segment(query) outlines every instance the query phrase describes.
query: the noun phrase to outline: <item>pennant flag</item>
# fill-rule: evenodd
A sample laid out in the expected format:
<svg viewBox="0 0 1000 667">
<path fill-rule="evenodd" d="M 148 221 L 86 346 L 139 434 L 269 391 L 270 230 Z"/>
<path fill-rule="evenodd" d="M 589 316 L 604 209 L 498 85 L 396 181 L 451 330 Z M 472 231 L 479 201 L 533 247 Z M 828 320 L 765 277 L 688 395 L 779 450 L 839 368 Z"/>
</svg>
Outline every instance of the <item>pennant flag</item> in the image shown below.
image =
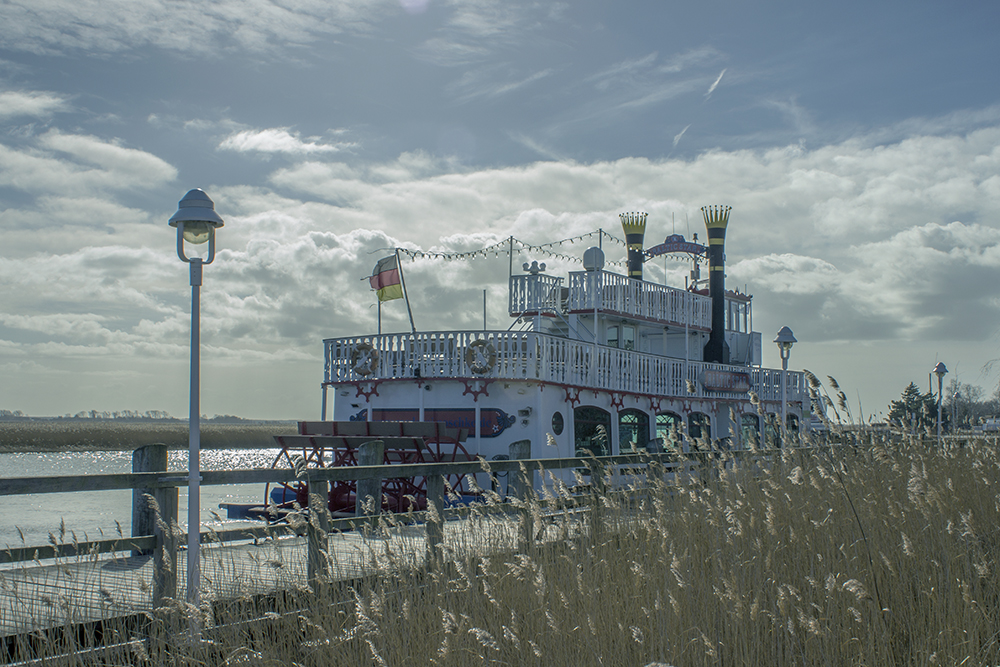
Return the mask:
<svg viewBox="0 0 1000 667">
<path fill-rule="evenodd" d="M 385 301 L 402 298 L 403 296 L 397 256 L 393 255 L 378 261 L 369 280 L 371 288 L 377 290 L 378 301 Z"/>
</svg>

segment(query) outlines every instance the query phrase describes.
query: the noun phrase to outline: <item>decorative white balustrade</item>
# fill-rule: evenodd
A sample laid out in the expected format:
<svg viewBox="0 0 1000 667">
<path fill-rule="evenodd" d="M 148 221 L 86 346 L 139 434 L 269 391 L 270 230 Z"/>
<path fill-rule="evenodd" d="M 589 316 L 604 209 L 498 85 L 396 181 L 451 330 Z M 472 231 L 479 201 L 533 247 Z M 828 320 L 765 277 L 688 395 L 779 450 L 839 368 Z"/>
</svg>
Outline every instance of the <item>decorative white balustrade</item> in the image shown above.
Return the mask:
<svg viewBox="0 0 1000 667">
<path fill-rule="evenodd" d="M 672 325 L 706 329 L 711 329 L 711 298 L 681 289 L 632 279 L 626 276 L 602 271 L 571 272 L 566 305 L 569 312 L 590 313 L 596 308 L 600 312 L 645 319 Z M 509 314 L 519 316 L 526 313 L 551 313 L 562 312 L 562 279 L 538 273 L 511 276 L 509 294 Z"/>
<path fill-rule="evenodd" d="M 591 272 L 570 272 L 569 295 L 569 311 L 574 312 L 591 312 L 596 308 L 602 312 L 663 322 L 672 325 L 711 329 L 711 298 L 685 290 L 643 281 L 634 280 L 622 275 L 601 271 Z"/>
<path fill-rule="evenodd" d="M 525 314 L 561 312 L 560 304 L 562 288 L 562 278 L 540 274 L 525 274 L 511 276 L 509 288 L 509 313 L 515 317 Z"/>
<path fill-rule="evenodd" d="M 696 398 L 740 397 L 746 394 L 744 389 L 728 392 L 705 389 L 706 378 L 739 379 L 749 378 L 749 388 L 765 401 L 781 401 L 781 370 L 695 362 L 603 346 L 593 344 L 535 332 L 499 331 L 457 331 L 387 334 L 325 340 L 325 383 L 334 383 L 423 377 L 427 379 L 474 378 L 541 381 L 574 386 L 651 395 Z M 802 372 L 788 371 L 787 400 L 807 403 L 808 396 Z M 473 371 L 473 363 L 486 370 L 480 373 Z M 473 346 L 475 341 L 485 341 L 489 345 Z M 689 393 L 687 380 L 691 381 L 694 391 Z M 476 351 L 489 353 L 475 358 Z"/>
</svg>

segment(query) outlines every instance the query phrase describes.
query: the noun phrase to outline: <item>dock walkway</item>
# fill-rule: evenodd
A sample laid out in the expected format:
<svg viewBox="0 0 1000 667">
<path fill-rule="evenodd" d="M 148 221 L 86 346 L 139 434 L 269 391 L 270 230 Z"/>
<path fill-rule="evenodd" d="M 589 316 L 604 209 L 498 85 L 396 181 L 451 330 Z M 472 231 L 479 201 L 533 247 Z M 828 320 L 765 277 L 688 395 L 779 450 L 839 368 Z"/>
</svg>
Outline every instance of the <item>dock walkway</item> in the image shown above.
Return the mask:
<svg viewBox="0 0 1000 667">
<path fill-rule="evenodd" d="M 153 556 L 131 556 L 127 538 L 123 538 L 122 552 L 66 559 L 50 564 L 31 563 L 0 569 L 0 638 L 47 628 L 74 625 L 152 611 Z M 293 590 L 307 586 L 307 537 L 290 535 L 240 543 L 204 544 L 202 548 L 202 595 L 204 601 L 229 600 L 281 590 Z M 378 573 L 402 565 L 422 566 L 426 558 L 426 524 L 392 526 L 383 531 L 367 535 L 357 531 L 330 533 L 327 544 L 330 580 L 341 581 Z M 458 552 L 468 549 L 484 553 L 518 546 L 518 520 L 508 515 L 449 520 L 444 523 L 444 548 Z M 178 591 L 185 591 L 186 549 L 180 550 L 175 568 L 178 574 Z M 559 532 L 549 529 L 542 539 L 553 539 Z"/>
</svg>

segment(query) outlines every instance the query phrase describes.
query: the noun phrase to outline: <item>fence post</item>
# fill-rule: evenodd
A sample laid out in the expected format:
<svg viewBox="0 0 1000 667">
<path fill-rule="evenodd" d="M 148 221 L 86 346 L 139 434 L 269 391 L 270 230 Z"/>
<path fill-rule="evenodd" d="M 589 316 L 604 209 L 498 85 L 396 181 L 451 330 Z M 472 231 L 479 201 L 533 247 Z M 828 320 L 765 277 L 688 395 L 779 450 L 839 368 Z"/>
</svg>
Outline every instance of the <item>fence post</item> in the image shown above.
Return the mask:
<svg viewBox="0 0 1000 667">
<path fill-rule="evenodd" d="M 442 556 L 441 549 L 443 542 L 444 508 L 444 476 L 440 474 L 431 474 L 426 477 L 427 510 L 426 537 L 427 562 L 429 566 L 434 566 Z"/>
<path fill-rule="evenodd" d="M 156 527 L 156 513 L 149 502 L 149 498 L 154 495 L 154 490 L 147 488 L 135 488 L 132 494 L 131 536 L 136 537 L 154 535 Z M 167 468 L 167 446 L 163 444 L 153 444 L 140 447 L 133 451 L 132 462 L 132 473 L 159 472 L 165 472 Z M 148 555 L 151 551 L 132 549 L 132 556 Z"/>
<path fill-rule="evenodd" d="M 520 515 L 521 525 L 521 533 L 519 540 L 526 551 L 534 544 L 533 534 L 534 523 L 531 511 L 529 507 L 529 502 L 533 492 L 535 475 L 534 470 L 524 471 L 519 469 L 510 471 L 508 479 L 508 493 L 521 503 Z M 525 460 L 531 458 L 531 440 L 520 440 L 509 444 L 509 460 Z"/>
<path fill-rule="evenodd" d="M 309 487 L 309 513 L 307 529 L 307 577 L 309 584 L 315 588 L 329 576 L 328 560 L 329 544 L 330 514 L 328 506 L 329 492 L 329 481 L 320 479 L 310 479 L 308 483 Z"/>
<path fill-rule="evenodd" d="M 508 493 L 513 496 L 523 500 L 527 498 L 534 485 L 534 472 L 533 470 L 524 475 L 515 470 L 510 478 L 509 476 Z M 522 460 L 531 458 L 531 440 L 521 440 L 513 442 L 509 446 L 509 460 Z"/>
<path fill-rule="evenodd" d="M 155 517 L 153 533 L 156 541 L 154 552 L 154 566 L 152 604 L 154 610 L 160 608 L 167 599 L 176 599 L 177 595 L 178 550 L 180 531 L 178 525 L 178 487 L 154 488 L 151 494 L 160 512 Z"/>
<path fill-rule="evenodd" d="M 377 475 L 363 479 L 357 479 L 356 484 L 356 496 L 355 515 L 359 518 L 367 516 L 371 517 L 367 523 L 369 529 L 374 529 L 382 504 L 382 478 Z M 375 466 L 382 465 L 384 460 L 384 442 L 380 440 L 376 440 L 359 445 L 356 455 L 357 465 L 362 466 Z M 367 508 L 372 508 L 369 512 Z"/>
</svg>

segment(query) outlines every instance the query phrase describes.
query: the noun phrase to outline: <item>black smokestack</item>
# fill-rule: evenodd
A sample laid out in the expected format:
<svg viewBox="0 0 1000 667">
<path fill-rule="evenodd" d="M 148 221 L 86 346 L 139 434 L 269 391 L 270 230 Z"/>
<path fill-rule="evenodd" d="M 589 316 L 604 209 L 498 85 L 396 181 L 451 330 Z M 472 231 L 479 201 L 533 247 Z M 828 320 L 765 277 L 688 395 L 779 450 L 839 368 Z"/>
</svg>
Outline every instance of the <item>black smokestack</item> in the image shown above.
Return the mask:
<svg viewBox="0 0 1000 667">
<path fill-rule="evenodd" d="M 647 213 L 620 213 L 620 218 L 625 236 L 628 250 L 628 276 L 637 280 L 643 280 L 643 243 Z"/>
<path fill-rule="evenodd" d="M 725 255 L 724 251 L 725 235 L 731 209 L 729 206 L 706 206 L 701 208 L 704 218 L 708 235 L 709 280 L 709 293 L 712 300 L 712 313 L 710 338 L 703 351 L 703 360 L 707 362 L 728 364 L 730 359 L 730 351 L 725 339 Z"/>
</svg>

